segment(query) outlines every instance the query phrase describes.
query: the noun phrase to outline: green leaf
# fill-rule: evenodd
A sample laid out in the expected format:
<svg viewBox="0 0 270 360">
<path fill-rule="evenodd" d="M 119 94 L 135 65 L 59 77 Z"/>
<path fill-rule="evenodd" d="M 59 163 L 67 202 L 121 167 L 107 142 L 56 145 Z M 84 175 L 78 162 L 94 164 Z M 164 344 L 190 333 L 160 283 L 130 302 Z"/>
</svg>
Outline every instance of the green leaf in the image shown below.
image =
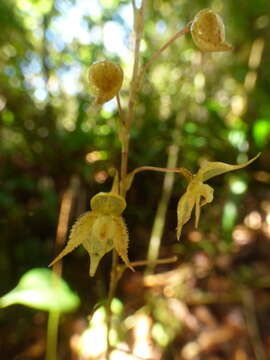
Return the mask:
<svg viewBox="0 0 270 360">
<path fill-rule="evenodd" d="M 45 311 L 68 312 L 76 309 L 79 305 L 80 301 L 78 296 L 74 293 L 71 290 L 65 281 L 52 272 L 51 270 L 43 268 L 37 268 L 27 271 L 21 278 L 17 286 L 11 291 L 2 297 L 0 299 L 0 307 L 6 307 L 10 305 L 18 303 L 26 306 Z"/>
</svg>

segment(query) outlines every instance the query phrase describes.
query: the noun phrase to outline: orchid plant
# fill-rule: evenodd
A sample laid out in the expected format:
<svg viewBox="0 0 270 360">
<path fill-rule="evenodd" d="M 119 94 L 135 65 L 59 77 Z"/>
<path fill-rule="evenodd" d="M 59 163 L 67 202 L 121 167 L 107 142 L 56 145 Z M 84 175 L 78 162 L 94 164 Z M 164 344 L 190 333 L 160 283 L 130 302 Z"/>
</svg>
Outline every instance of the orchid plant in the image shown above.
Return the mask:
<svg viewBox="0 0 270 360">
<path fill-rule="evenodd" d="M 187 189 L 178 202 L 177 211 L 177 229 L 176 236 L 179 241 L 183 226 L 189 221 L 195 206 L 195 226 L 198 226 L 200 217 L 201 207 L 213 201 L 213 188 L 208 185 L 206 181 L 216 176 L 245 167 L 257 159 L 259 154 L 250 160 L 240 165 L 232 165 L 220 162 L 206 162 L 194 176 L 185 168 L 170 169 L 145 166 L 135 169 L 128 174 L 129 136 L 135 110 L 136 96 L 140 89 L 145 72 L 157 57 L 174 41 L 187 33 L 191 31 L 192 39 L 201 52 L 228 51 L 233 48 L 225 39 L 225 28 L 221 17 L 213 11 L 209 9 L 202 10 L 195 16 L 193 20 L 166 42 L 163 47 L 143 65 L 140 64 L 140 47 L 144 26 L 144 17 L 146 0 L 142 0 L 139 7 L 132 1 L 134 13 L 134 32 L 135 36 L 134 59 L 127 109 L 123 111 L 119 92 L 123 82 L 123 72 L 119 65 L 107 60 L 102 61 L 91 65 L 89 71 L 90 88 L 95 98 L 93 106 L 100 106 L 115 97 L 117 102 L 119 112 L 118 133 L 122 148 L 121 155 L 121 166 L 119 172 L 115 173 L 113 186 L 111 191 L 107 193 L 100 193 L 92 197 L 91 202 L 92 210 L 87 212 L 80 217 L 72 228 L 68 243 L 64 249 L 50 265 L 54 264 L 82 243 L 90 256 L 90 276 L 94 276 L 101 258 L 108 252 L 113 250 L 113 259 L 107 309 L 108 333 L 111 326 L 111 313 L 110 306 L 119 278 L 119 255 L 125 263 L 124 267 L 128 267 L 133 270 L 136 265 L 148 264 L 145 262 L 130 262 L 127 255 L 128 241 L 128 232 L 122 214 L 126 206 L 126 193 L 132 185 L 134 175 L 140 171 L 149 170 L 164 172 L 174 172 L 183 175 L 188 181 Z M 107 342 L 107 358 L 108 360 L 111 348 L 108 334 Z M 158 260 L 154 263 L 158 263 L 165 260 Z M 172 262 L 169 258 L 167 262 Z"/>
</svg>

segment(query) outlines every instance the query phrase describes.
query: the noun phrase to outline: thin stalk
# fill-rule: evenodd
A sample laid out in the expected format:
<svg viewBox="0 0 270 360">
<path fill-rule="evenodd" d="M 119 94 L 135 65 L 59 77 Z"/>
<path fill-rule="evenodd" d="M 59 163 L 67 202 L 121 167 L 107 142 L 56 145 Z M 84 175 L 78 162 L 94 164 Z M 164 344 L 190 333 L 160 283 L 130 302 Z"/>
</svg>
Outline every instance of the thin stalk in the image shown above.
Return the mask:
<svg viewBox="0 0 270 360">
<path fill-rule="evenodd" d="M 126 190 L 125 187 L 125 183 L 127 175 L 128 167 L 129 138 L 129 133 L 134 116 L 134 108 L 136 95 L 139 87 L 139 65 L 140 47 L 143 30 L 144 18 L 144 13 L 146 0 L 142 0 L 141 7 L 136 9 L 135 3 L 133 3 L 134 15 L 134 23 L 135 39 L 134 54 L 133 56 L 134 60 L 132 74 L 129 96 L 128 103 L 128 110 L 126 120 L 124 125 L 122 129 L 121 140 L 122 145 L 121 160 L 121 181 L 120 192 L 123 197 L 125 197 Z"/>
<path fill-rule="evenodd" d="M 144 12 L 146 0 L 142 0 L 141 7 L 137 9 L 134 1 L 132 2 L 134 13 L 134 26 L 135 36 L 134 59 L 131 83 L 128 104 L 128 109 L 127 116 L 121 126 L 121 134 L 120 139 L 122 148 L 121 151 L 121 170 L 120 174 L 121 178 L 120 187 L 120 192 L 121 196 L 126 197 L 126 192 L 125 183 L 127 178 L 128 166 L 129 136 L 129 132 L 134 115 L 134 110 L 135 98 L 137 90 L 137 85 L 139 76 L 139 61 L 140 45 L 143 31 L 144 17 Z M 114 297 L 119 278 L 117 271 L 119 262 L 119 257 L 115 250 L 113 250 L 113 257 L 108 299 L 106 308 L 107 322 L 107 341 L 106 360 L 110 359 L 111 348 L 109 336 L 112 322 L 111 303 Z M 121 117 L 121 105 L 119 97 L 118 96 L 117 102 Z"/>
<path fill-rule="evenodd" d="M 152 265 L 167 264 L 176 262 L 178 259 L 178 257 L 177 256 L 173 256 L 173 257 L 161 259 L 151 260 L 143 260 L 135 261 L 130 263 L 133 268 L 147 265 Z M 121 264 L 123 265 L 119 266 L 118 274 L 119 276 L 119 273 L 123 273 L 128 268 L 126 264 Z"/>
<path fill-rule="evenodd" d="M 162 193 L 158 205 L 149 243 L 147 258 L 150 261 L 154 261 L 158 258 L 162 236 L 163 235 L 167 211 L 169 203 L 169 200 L 171 196 L 175 177 L 173 172 L 171 173 L 166 172 L 164 177 Z M 172 133 L 173 142 L 169 149 L 167 163 L 167 168 L 173 168 L 177 165 L 178 161 L 179 153 L 179 143 L 181 143 L 180 129 L 182 125 L 185 120 L 185 114 L 181 114 L 176 117 L 175 127 Z M 189 183 L 192 179 L 193 175 L 188 169 L 183 168 L 179 168 L 176 172 L 184 176 Z M 155 265 L 150 263 L 146 269 L 145 274 L 149 274 L 154 271 Z"/>
<path fill-rule="evenodd" d="M 126 126 L 128 131 L 129 131 L 134 115 L 134 107 L 136 94 L 138 90 L 139 72 L 139 62 L 140 50 L 141 40 L 143 32 L 144 22 L 144 15 L 146 0 L 142 0 L 141 6 L 138 10 L 135 5 L 133 6 L 134 12 L 134 22 L 135 40 L 134 55 L 134 59 L 132 75 L 131 84 L 128 103 L 128 113 Z"/>
<path fill-rule="evenodd" d="M 69 221 L 75 197 L 80 185 L 79 180 L 75 175 L 71 179 L 69 184 L 67 188 L 64 192 L 61 200 L 57 227 L 55 243 L 55 253 L 59 253 L 59 252 L 63 247 L 65 243 L 68 230 Z M 52 266 L 52 270 L 54 273 L 61 277 L 62 273 L 62 261 L 60 261 Z"/>
<path fill-rule="evenodd" d="M 131 0 L 132 6 L 133 8 L 133 12 L 134 14 L 137 8 L 136 7 L 135 0 Z"/>
<path fill-rule="evenodd" d="M 176 262 L 178 260 L 177 256 L 173 256 L 173 257 L 163 259 L 151 260 L 143 260 L 139 261 L 131 262 L 132 267 L 136 267 L 141 266 L 150 265 L 167 264 Z"/>
<path fill-rule="evenodd" d="M 129 130 L 125 127 L 123 127 L 121 137 L 122 135 L 122 141 L 121 160 L 121 173 L 120 192 L 121 196 L 125 197 L 126 195 L 126 189 L 125 185 L 127 176 L 128 168 L 128 162 L 129 142 Z"/>
<path fill-rule="evenodd" d="M 47 333 L 46 354 L 45 360 L 57 360 L 57 337 L 59 321 L 60 313 L 56 311 L 50 311 L 48 317 Z"/>
<path fill-rule="evenodd" d="M 123 113 L 120 97 L 118 92 L 116 96 L 116 97 L 118 109 L 120 119 L 122 124 L 120 125 L 123 126 L 124 126 L 125 122 L 124 113 Z"/>
<path fill-rule="evenodd" d="M 161 55 L 163 51 L 167 49 L 173 42 L 184 35 L 190 31 L 190 27 L 192 22 L 190 22 L 182 29 L 175 34 L 158 50 L 147 62 L 143 67 L 142 72 L 146 71 L 151 64 Z"/>
<path fill-rule="evenodd" d="M 106 341 L 107 341 L 106 355 L 106 359 L 109 360 L 112 349 L 110 342 L 110 332 L 112 325 L 112 317 L 111 304 L 114 297 L 114 296 L 118 281 L 117 270 L 119 259 L 118 255 L 116 251 L 113 251 L 113 257 L 110 282 L 109 288 L 109 292 L 106 307 L 106 311 L 107 331 L 107 337 Z"/>
<path fill-rule="evenodd" d="M 145 273 L 148 274 L 152 273 L 155 267 L 155 261 L 158 257 L 160 248 L 161 240 L 163 234 L 167 210 L 172 191 L 174 180 L 174 173 L 169 173 L 167 172 L 164 177 L 162 193 L 159 202 L 150 238 L 148 250 L 147 258 L 150 262 L 147 267 Z M 177 164 L 179 151 L 179 147 L 175 145 L 171 145 L 169 151 L 167 163 L 168 167 L 174 166 Z"/>
<path fill-rule="evenodd" d="M 192 174 L 188 169 L 182 168 L 167 168 L 148 166 L 145 166 L 137 168 L 136 169 L 132 171 L 133 176 L 138 173 L 144 171 L 152 171 L 168 173 L 178 173 L 182 175 L 189 181 L 192 179 Z"/>
<path fill-rule="evenodd" d="M 55 246 L 57 251 L 62 248 L 65 242 L 66 237 L 68 229 L 68 225 L 71 211 L 76 193 L 79 187 L 79 179 L 75 176 L 71 178 L 70 183 L 67 189 L 65 190 L 61 200 L 57 229 L 55 242 Z M 50 311 L 48 317 L 47 329 L 46 352 L 46 360 L 57 360 L 57 350 L 58 330 L 60 313 L 55 311 Z M 54 279 L 52 286 L 55 290 L 59 285 L 59 279 L 62 274 L 62 262 L 60 261 L 52 266 L 52 270 L 58 277 Z"/>
</svg>

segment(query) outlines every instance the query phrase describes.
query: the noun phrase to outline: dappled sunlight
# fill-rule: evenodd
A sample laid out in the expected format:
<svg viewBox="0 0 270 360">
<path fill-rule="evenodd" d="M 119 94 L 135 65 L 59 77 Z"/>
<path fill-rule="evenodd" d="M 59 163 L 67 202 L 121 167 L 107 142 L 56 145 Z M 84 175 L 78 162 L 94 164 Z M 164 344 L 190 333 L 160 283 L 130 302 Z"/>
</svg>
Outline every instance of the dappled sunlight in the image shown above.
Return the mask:
<svg viewBox="0 0 270 360">
<path fill-rule="evenodd" d="M 188 234 L 188 239 L 192 242 L 197 243 L 201 241 L 202 239 L 202 233 L 201 233 L 198 231 L 190 231 Z"/>
<path fill-rule="evenodd" d="M 86 162 L 90 163 L 90 164 L 94 163 L 98 161 L 105 160 L 108 158 L 108 155 L 106 151 L 94 151 L 87 153 L 85 157 Z"/>
<path fill-rule="evenodd" d="M 101 184 L 105 182 L 107 180 L 108 176 L 109 176 L 107 172 L 103 170 L 99 171 L 97 171 L 94 175 L 94 179 L 97 183 Z"/>
<path fill-rule="evenodd" d="M 262 224 L 262 219 L 261 214 L 257 211 L 251 211 L 244 219 L 244 223 L 250 228 L 256 230 L 260 229 Z"/>
<path fill-rule="evenodd" d="M 236 227 L 232 234 L 233 239 L 236 245 L 237 244 L 239 246 L 244 246 L 254 241 L 254 237 L 252 232 L 246 227 L 240 225 Z"/>
<path fill-rule="evenodd" d="M 133 329 L 134 339 L 133 352 L 135 356 L 138 356 L 143 359 L 151 358 L 153 354 L 152 350 L 150 333 L 152 325 L 152 320 L 149 315 L 148 317 L 147 315 L 142 313 L 138 313 L 138 314 L 134 316 L 133 323 Z"/>
</svg>

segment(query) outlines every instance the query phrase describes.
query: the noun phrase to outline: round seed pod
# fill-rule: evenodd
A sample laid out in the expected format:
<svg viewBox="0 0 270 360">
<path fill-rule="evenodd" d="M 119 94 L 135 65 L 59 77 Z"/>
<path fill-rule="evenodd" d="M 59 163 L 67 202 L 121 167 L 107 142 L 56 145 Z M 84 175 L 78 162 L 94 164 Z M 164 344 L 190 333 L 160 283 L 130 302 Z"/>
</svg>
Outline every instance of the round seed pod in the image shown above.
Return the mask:
<svg viewBox="0 0 270 360">
<path fill-rule="evenodd" d="M 192 23 L 191 28 L 191 34 L 194 42 L 197 47 L 203 52 L 226 51 L 231 50 L 232 46 L 226 42 L 225 37 L 225 27 L 222 18 L 217 14 L 210 9 L 203 9 L 196 15 Z"/>
<path fill-rule="evenodd" d="M 89 78 L 90 88 L 93 94 L 96 98 L 95 103 L 98 104 L 102 104 L 112 99 L 119 91 L 122 85 L 123 81 L 123 72 L 121 68 L 116 64 L 110 61 L 105 60 L 91 65 L 89 69 Z"/>
<path fill-rule="evenodd" d="M 98 213 L 100 214 L 107 215 L 120 216 L 126 207 L 126 203 L 125 199 L 121 196 L 116 194 L 101 192 L 97 194 L 91 199 L 91 207 L 93 211 Z"/>
</svg>

